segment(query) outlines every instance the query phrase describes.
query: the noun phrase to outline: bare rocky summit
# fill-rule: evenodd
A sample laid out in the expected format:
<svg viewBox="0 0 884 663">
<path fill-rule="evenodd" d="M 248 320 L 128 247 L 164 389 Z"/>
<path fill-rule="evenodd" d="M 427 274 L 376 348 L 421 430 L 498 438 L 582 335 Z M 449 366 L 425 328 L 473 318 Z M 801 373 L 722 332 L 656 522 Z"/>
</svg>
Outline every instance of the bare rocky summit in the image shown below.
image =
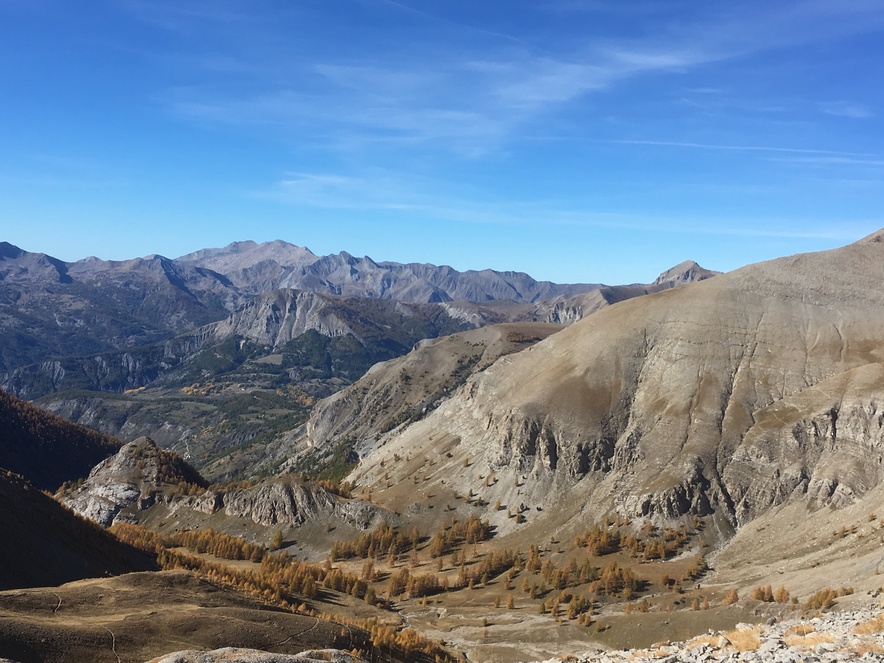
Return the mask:
<svg viewBox="0 0 884 663">
<path fill-rule="evenodd" d="M 680 263 L 660 274 L 653 284 L 657 286 L 662 285 L 682 285 L 704 280 L 721 273 L 715 271 L 706 269 L 702 267 L 694 261 L 689 260 Z"/>
</svg>

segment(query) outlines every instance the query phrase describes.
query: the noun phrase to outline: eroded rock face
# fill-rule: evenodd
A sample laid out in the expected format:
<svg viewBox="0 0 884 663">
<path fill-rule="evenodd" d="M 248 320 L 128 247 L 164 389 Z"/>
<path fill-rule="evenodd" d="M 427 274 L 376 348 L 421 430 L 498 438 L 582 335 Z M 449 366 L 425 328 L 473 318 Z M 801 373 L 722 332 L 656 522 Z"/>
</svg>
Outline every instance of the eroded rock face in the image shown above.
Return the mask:
<svg viewBox="0 0 884 663">
<path fill-rule="evenodd" d="M 220 511 L 229 516 L 247 519 L 268 527 L 296 527 L 318 518 L 333 518 L 340 519 L 360 529 L 366 529 L 375 524 L 382 515 L 373 504 L 356 499 L 343 499 L 317 485 L 303 482 L 291 475 L 269 479 L 249 488 L 217 489 L 205 490 L 206 482 L 188 465 L 175 454 L 157 447 L 150 438 L 141 438 L 123 446 L 119 452 L 96 466 L 83 484 L 61 496 L 62 501 L 78 513 L 106 527 L 120 521 L 137 522 L 141 513 L 160 503 L 172 510 L 186 508 L 210 516 Z M 182 481 L 189 488 L 182 491 Z"/>
<path fill-rule="evenodd" d="M 357 383 L 317 403 L 306 426 L 306 444 L 317 449 L 330 448 L 336 441 L 349 440 L 361 455 L 370 451 L 383 436 L 396 427 L 424 416 L 450 395 L 473 374 L 487 367 L 501 356 L 525 350 L 548 336 L 561 330 L 562 326 L 543 323 L 508 323 L 471 330 L 438 339 L 428 339 L 418 343 L 409 355 L 373 366 Z"/>
<path fill-rule="evenodd" d="M 879 286 L 884 275 L 884 232 L 842 249 L 780 259 L 605 308 L 520 354 L 505 358 L 469 380 L 455 397 L 390 441 L 380 454 L 401 453 L 444 435 L 454 437 L 478 474 L 490 472 L 527 479 L 522 491 L 543 504 L 560 503 L 563 490 L 571 496 L 564 508 L 670 518 L 689 513 L 719 512 L 738 525 L 769 507 L 794 497 L 836 506 L 851 501 L 882 481 L 884 375 L 880 364 L 884 359 L 884 293 Z M 355 478 L 372 483 L 380 458 L 368 457 Z M 482 494 L 484 500 L 515 497 L 498 491 L 512 484 L 512 477 Z"/>
<path fill-rule="evenodd" d="M 145 510 L 155 504 L 162 486 L 174 486 L 181 483 L 205 486 L 205 482 L 193 468 L 172 452 L 158 448 L 150 438 L 143 437 L 121 447 L 120 451 L 95 466 L 83 484 L 61 496 L 61 501 L 79 514 L 107 527 L 119 520 L 132 520 L 131 516 L 125 513 L 128 509 Z"/>
<path fill-rule="evenodd" d="M 293 478 L 270 479 L 252 488 L 227 492 L 220 497 L 227 515 L 246 518 L 266 526 L 286 526 L 295 527 L 322 516 L 335 516 L 361 529 L 366 529 L 379 518 L 377 509 L 369 503 L 358 500 L 343 500 L 316 485 L 304 484 Z"/>
</svg>

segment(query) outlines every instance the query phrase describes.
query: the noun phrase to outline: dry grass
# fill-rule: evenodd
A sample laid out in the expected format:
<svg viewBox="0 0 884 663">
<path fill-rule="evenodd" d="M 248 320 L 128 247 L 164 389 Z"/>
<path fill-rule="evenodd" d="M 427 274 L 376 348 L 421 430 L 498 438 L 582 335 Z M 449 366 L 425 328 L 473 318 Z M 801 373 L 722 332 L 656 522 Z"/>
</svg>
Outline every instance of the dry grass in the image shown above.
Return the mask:
<svg viewBox="0 0 884 663">
<path fill-rule="evenodd" d="M 731 647 L 737 651 L 756 651 L 760 646 L 760 639 L 761 627 L 753 627 L 753 628 L 742 630 L 734 630 L 725 632 L 724 635 L 731 643 Z"/>
<path fill-rule="evenodd" d="M 686 649 L 692 649 L 700 646 L 715 647 L 720 647 L 724 646 L 724 642 L 722 636 L 717 634 L 705 634 L 692 639 L 686 643 Z"/>
<path fill-rule="evenodd" d="M 802 636 L 806 636 L 811 633 L 815 631 L 814 627 L 809 624 L 799 624 L 789 628 L 784 634 L 784 637 Z"/>
<path fill-rule="evenodd" d="M 811 632 L 804 635 L 788 635 L 784 636 L 783 641 L 788 647 L 814 647 L 820 644 L 836 642 L 834 638 L 825 634 Z"/>
<path fill-rule="evenodd" d="M 857 626 L 852 631 L 857 634 L 875 634 L 884 632 L 884 613 L 882 613 L 871 620 Z"/>
<path fill-rule="evenodd" d="M 852 646 L 849 651 L 857 656 L 861 656 L 867 653 L 876 654 L 884 654 L 884 644 L 876 642 L 865 642 Z"/>
</svg>

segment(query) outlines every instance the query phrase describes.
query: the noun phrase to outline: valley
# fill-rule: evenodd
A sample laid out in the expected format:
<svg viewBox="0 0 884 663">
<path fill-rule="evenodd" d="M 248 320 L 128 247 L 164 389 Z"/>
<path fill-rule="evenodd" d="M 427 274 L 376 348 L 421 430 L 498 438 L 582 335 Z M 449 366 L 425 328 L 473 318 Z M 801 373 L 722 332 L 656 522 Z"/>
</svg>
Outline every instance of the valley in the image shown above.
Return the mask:
<svg viewBox="0 0 884 663">
<path fill-rule="evenodd" d="M 242 647 L 288 654 L 325 646 L 354 652 L 368 660 L 462 660 L 507 663 L 617 650 L 642 650 L 649 660 L 666 657 L 712 630 L 721 654 L 761 649 L 772 624 L 843 610 L 875 625 L 884 568 L 884 421 L 882 393 L 884 301 L 876 285 L 884 275 L 884 230 L 839 250 L 786 257 L 719 275 L 685 262 L 646 286 L 557 286 L 514 273 L 455 273 L 449 268 L 383 263 L 342 254 L 320 258 L 294 245 L 240 243 L 179 258 L 150 258 L 156 297 L 186 300 L 207 308 L 198 317 L 179 307 L 172 324 L 108 342 L 93 355 L 75 354 L 94 340 L 72 341 L 68 356 L 5 355 L 2 467 L 13 472 L 7 500 L 19 522 L 50 517 L 28 515 L 23 494 L 34 493 L 57 509 L 52 522 L 89 518 L 107 549 L 126 547 L 101 568 L 25 575 L 21 560 L 7 551 L 0 604 L 0 654 L 23 663 L 35 660 L 146 660 L 177 650 Z M 3 291 L 76 309 L 76 292 L 61 287 L 97 269 L 5 247 Z M 74 560 L 74 546 L 54 528 L 19 530 L 17 538 Z M 882 624 L 851 645 L 881 657 Z M 37 312 L 5 308 L 6 330 L 33 323 Z M 758 643 L 740 651 L 738 632 L 755 633 Z"/>
</svg>

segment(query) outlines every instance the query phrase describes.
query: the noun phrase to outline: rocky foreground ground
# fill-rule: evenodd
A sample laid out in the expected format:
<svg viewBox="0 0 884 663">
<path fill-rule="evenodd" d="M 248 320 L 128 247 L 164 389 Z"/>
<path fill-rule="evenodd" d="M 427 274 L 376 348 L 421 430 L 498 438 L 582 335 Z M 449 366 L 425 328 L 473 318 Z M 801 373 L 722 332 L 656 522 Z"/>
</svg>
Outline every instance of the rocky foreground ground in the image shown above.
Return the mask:
<svg viewBox="0 0 884 663">
<path fill-rule="evenodd" d="M 884 662 L 884 612 L 876 608 L 780 621 L 772 620 L 766 625 L 739 624 L 734 630 L 710 632 L 685 642 L 662 643 L 651 648 L 613 651 L 598 651 L 549 659 L 541 663 L 711 663 L 721 661 L 734 661 L 758 663 L 829 663 L 853 661 L 868 662 Z M 188 650 L 169 654 L 153 659 L 148 663 L 365 663 L 364 659 L 346 652 L 335 650 L 314 650 L 295 655 L 275 654 L 251 649 L 225 648 L 211 651 Z M 0 663 L 16 663 L 10 659 L 0 658 Z"/>
<path fill-rule="evenodd" d="M 339 650 L 312 650 L 295 655 L 275 654 L 255 650 L 235 648 L 225 648 L 206 652 L 189 650 L 167 655 L 153 660 L 148 663 L 326 663 L 366 663 L 364 659 Z"/>
<path fill-rule="evenodd" d="M 665 643 L 648 649 L 639 650 L 599 651 L 549 660 L 542 663 L 708 663 L 720 661 L 740 661 L 764 663 L 830 663 L 846 661 L 884 661 L 884 611 L 867 609 L 861 611 L 832 613 L 816 617 L 788 620 L 760 625 L 739 624 L 733 631 L 709 633 L 686 642 Z"/>
</svg>

